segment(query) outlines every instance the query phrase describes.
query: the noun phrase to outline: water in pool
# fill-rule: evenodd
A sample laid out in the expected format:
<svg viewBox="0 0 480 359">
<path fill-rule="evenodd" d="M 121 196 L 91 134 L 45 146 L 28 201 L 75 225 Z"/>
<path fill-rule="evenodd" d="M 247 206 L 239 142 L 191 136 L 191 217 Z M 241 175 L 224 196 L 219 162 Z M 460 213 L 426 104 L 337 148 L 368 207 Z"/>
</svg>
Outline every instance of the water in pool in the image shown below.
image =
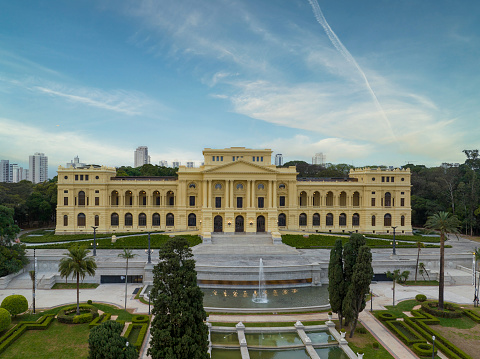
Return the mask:
<svg viewBox="0 0 480 359">
<path fill-rule="evenodd" d="M 305 349 L 281 350 L 249 350 L 250 359 L 311 359 Z"/>
<path fill-rule="evenodd" d="M 327 331 L 309 331 L 311 332 L 306 332 L 307 336 L 311 339 L 313 345 L 314 344 L 321 344 L 332 343 L 336 343 L 336 341 L 334 337 Z"/>
<path fill-rule="evenodd" d="M 245 333 L 245 338 L 247 342 L 248 347 L 256 346 L 263 347 L 277 347 L 297 345 L 304 345 L 300 338 L 296 332 L 262 332 L 260 333 Z"/>
<path fill-rule="evenodd" d="M 337 346 L 332 347 L 320 348 L 315 349 L 316 353 L 319 355 L 320 359 L 349 359 L 349 358 L 341 348 Z"/>
<path fill-rule="evenodd" d="M 212 331 L 211 334 L 211 340 L 213 345 L 234 346 L 239 346 L 238 336 L 236 332 L 218 332 Z"/>
</svg>

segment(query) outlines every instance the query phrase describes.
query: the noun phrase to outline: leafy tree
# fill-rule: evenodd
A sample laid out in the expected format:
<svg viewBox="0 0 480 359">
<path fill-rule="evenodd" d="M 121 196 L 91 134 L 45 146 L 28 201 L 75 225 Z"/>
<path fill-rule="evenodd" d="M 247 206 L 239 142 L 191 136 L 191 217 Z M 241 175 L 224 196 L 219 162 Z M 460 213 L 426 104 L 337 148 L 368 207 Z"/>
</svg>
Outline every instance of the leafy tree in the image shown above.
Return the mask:
<svg viewBox="0 0 480 359">
<path fill-rule="evenodd" d="M 0 245 L 0 277 L 2 277 L 12 273 L 16 273 L 22 269 L 29 261 L 26 256 L 25 249 L 25 245 L 16 244 L 11 245 Z"/>
<path fill-rule="evenodd" d="M 20 228 L 14 224 L 14 220 L 13 218 L 14 214 L 14 210 L 9 208 L 5 206 L 0 205 L 0 245 L 9 245 L 15 239 L 17 234 L 20 232 Z"/>
<path fill-rule="evenodd" d="M 122 253 L 118 254 L 118 257 L 120 257 L 124 259 L 126 259 L 126 266 L 125 285 L 125 309 L 126 311 L 127 299 L 127 294 L 128 274 L 128 261 L 136 256 L 130 249 L 126 249 L 124 248 Z"/>
<path fill-rule="evenodd" d="M 345 312 L 346 320 L 350 321 L 353 320 L 352 330 L 350 332 L 350 338 L 353 337 L 358 320 L 359 313 L 366 307 L 366 296 L 370 291 L 370 284 L 373 276 L 372 259 L 372 255 L 369 247 L 365 245 L 359 249 L 356 263 L 353 271 L 351 284 L 348 288 L 344 302 L 344 308 L 347 307 Z"/>
<path fill-rule="evenodd" d="M 12 295 L 5 297 L 1 304 L 1 308 L 3 308 L 7 310 L 11 315 L 15 317 L 17 315 L 25 312 L 28 308 L 28 302 L 26 298 L 22 295 Z"/>
<path fill-rule="evenodd" d="M 458 219 L 455 215 L 451 216 L 449 212 L 440 212 L 429 217 L 425 226 L 427 228 L 437 230 L 440 232 L 440 259 L 439 282 L 439 291 L 438 308 L 442 311 L 444 308 L 444 268 L 445 236 L 450 233 L 458 233 L 458 227 L 461 225 Z"/>
<path fill-rule="evenodd" d="M 159 262 L 154 268 L 154 285 L 151 295 L 153 303 L 153 312 L 154 318 L 151 325 L 151 340 L 148 354 L 154 359 L 208 359 L 208 330 L 205 324 L 206 314 L 203 307 L 203 294 L 198 286 L 193 255 L 186 239 L 182 238 L 174 238 L 167 241 L 160 250 Z"/>
<path fill-rule="evenodd" d="M 95 327 L 90 330 L 88 342 L 89 344 L 89 359 L 138 359 L 138 353 L 133 345 L 127 345 L 127 339 L 121 336 L 123 325 L 117 322 L 109 320 Z"/>
<path fill-rule="evenodd" d="M 4 308 L 0 308 L 0 333 L 8 328 L 10 328 L 9 327 L 11 323 L 11 316 L 9 312 L 5 309 Z"/>
<path fill-rule="evenodd" d="M 69 253 L 64 254 L 68 257 L 61 258 L 58 269 L 62 278 L 72 276 L 72 279 L 76 278 L 77 288 L 77 309 L 76 314 L 79 315 L 80 314 L 79 305 L 79 290 L 80 278 L 84 279 L 86 275 L 94 276 L 97 265 L 93 257 L 86 257 L 90 251 L 83 247 L 77 246 L 73 246 L 68 249 Z"/>
<path fill-rule="evenodd" d="M 340 324 L 340 328 L 342 328 L 343 318 L 342 309 L 343 301 L 345 294 L 345 286 L 343 269 L 342 240 L 338 238 L 333 249 L 332 249 L 330 253 L 330 259 L 328 272 L 329 282 L 328 290 L 329 292 L 329 299 L 332 312 L 337 313 L 339 318 Z"/>
</svg>

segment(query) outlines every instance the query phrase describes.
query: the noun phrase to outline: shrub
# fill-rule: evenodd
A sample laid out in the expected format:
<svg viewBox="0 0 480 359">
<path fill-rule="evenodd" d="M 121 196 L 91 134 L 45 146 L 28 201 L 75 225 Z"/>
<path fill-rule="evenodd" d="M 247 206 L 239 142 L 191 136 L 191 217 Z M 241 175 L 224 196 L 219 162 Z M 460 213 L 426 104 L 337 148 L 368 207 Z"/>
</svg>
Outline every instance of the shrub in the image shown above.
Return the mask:
<svg viewBox="0 0 480 359">
<path fill-rule="evenodd" d="M 92 300 L 88 300 L 87 303 L 88 305 L 92 305 Z"/>
<path fill-rule="evenodd" d="M 421 294 L 417 294 L 415 298 L 418 302 L 422 302 L 426 301 L 427 297 L 425 295 Z"/>
<path fill-rule="evenodd" d="M 427 343 L 414 343 L 412 347 L 413 350 L 418 356 L 423 357 L 431 357 L 432 355 L 433 346 L 431 344 Z M 437 348 L 435 348 L 435 356 L 437 353 Z"/>
<path fill-rule="evenodd" d="M 26 298 L 22 295 L 10 295 L 5 298 L 2 302 L 1 307 L 7 310 L 12 316 L 16 316 L 16 315 L 24 312 L 27 311 L 28 307 L 28 302 Z"/>
<path fill-rule="evenodd" d="M 356 333 L 362 334 L 366 334 L 367 332 L 367 331 L 364 327 L 360 327 L 356 329 Z"/>
<path fill-rule="evenodd" d="M 0 308 L 0 333 L 5 330 L 10 326 L 11 322 L 11 317 L 10 312 L 3 308 Z"/>
<path fill-rule="evenodd" d="M 421 304 L 422 310 L 432 315 L 437 317 L 450 318 L 457 318 L 461 317 L 463 313 L 460 308 L 450 303 L 444 303 L 444 310 L 442 311 L 438 309 L 438 301 L 426 301 Z"/>
<path fill-rule="evenodd" d="M 135 323 L 148 323 L 150 318 L 149 317 L 148 315 L 134 315 L 132 318 L 132 322 Z"/>
<path fill-rule="evenodd" d="M 62 323 L 71 324 L 83 323 L 90 322 L 99 315 L 97 308 L 83 303 L 80 307 L 80 316 L 75 315 L 76 311 L 76 305 L 69 306 L 59 311 L 57 315 L 57 320 Z M 76 317 L 80 317 L 84 314 L 90 314 L 88 321 L 86 316 L 75 320 Z"/>
<path fill-rule="evenodd" d="M 378 349 L 379 347 L 379 343 L 375 341 L 375 342 L 372 343 L 372 347 L 375 349 Z"/>
<path fill-rule="evenodd" d="M 78 324 L 90 322 L 93 320 L 93 316 L 92 313 L 83 313 L 85 314 L 75 315 L 73 318 L 73 324 Z"/>
<path fill-rule="evenodd" d="M 382 312 L 384 313 L 378 313 L 378 318 L 382 321 L 396 320 L 397 318 L 396 316 L 392 314 L 387 312 Z"/>
<path fill-rule="evenodd" d="M 402 321 L 388 321 L 385 323 L 395 334 L 395 335 L 408 345 L 415 343 L 423 343 L 425 340 L 418 334 Z"/>
<path fill-rule="evenodd" d="M 106 358 L 107 352 L 110 358 L 138 359 L 138 353 L 133 345 L 126 347 L 127 338 L 121 337 L 121 333 L 123 329 L 123 325 L 113 321 L 107 321 L 93 328 L 90 332 L 88 341 L 89 343 L 89 358 Z"/>
</svg>

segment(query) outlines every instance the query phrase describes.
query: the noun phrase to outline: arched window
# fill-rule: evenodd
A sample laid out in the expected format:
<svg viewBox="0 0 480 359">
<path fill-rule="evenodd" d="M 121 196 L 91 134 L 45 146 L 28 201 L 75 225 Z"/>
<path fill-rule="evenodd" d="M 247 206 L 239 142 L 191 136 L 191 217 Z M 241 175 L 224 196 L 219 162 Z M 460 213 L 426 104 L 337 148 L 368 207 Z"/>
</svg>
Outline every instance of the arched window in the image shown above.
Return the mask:
<svg viewBox="0 0 480 359">
<path fill-rule="evenodd" d="M 98 228 L 99 224 L 99 215 L 95 215 L 94 220 L 94 226 L 97 226 Z"/>
<path fill-rule="evenodd" d="M 147 199 L 146 192 L 144 191 L 140 191 L 139 194 L 139 205 L 142 206 L 146 206 L 147 204 Z"/>
<path fill-rule="evenodd" d="M 85 214 L 81 213 L 79 213 L 77 217 L 77 226 L 81 227 L 85 227 L 86 225 L 86 218 Z"/>
<path fill-rule="evenodd" d="M 111 205 L 114 206 L 118 206 L 119 204 L 119 200 L 118 191 L 112 191 L 111 196 Z"/>
<path fill-rule="evenodd" d="M 68 226 L 68 217 L 69 216 L 65 215 L 63 217 L 63 224 L 64 226 Z"/>
<path fill-rule="evenodd" d="M 84 191 L 80 191 L 78 194 L 78 205 L 81 206 L 85 206 L 85 193 Z"/>
<path fill-rule="evenodd" d="M 358 213 L 354 213 L 356 214 L 353 214 L 352 219 L 352 226 L 359 226 L 360 218 Z"/>
<path fill-rule="evenodd" d="M 188 226 L 191 227 L 195 227 L 196 225 L 196 215 L 193 213 L 192 213 L 188 215 Z"/>
<path fill-rule="evenodd" d="M 405 226 L 405 217 L 403 214 L 401 217 L 401 226 Z"/>
<path fill-rule="evenodd" d="M 160 206 L 160 195 L 159 191 L 154 191 L 153 194 L 153 200 L 154 206 Z"/>
<path fill-rule="evenodd" d="M 286 188 L 285 184 L 280 184 L 279 187 L 279 189 L 285 189 Z"/>
<path fill-rule="evenodd" d="M 320 215 L 317 213 L 316 212 L 313 216 L 312 225 L 315 226 L 320 226 Z"/>
<path fill-rule="evenodd" d="M 392 219 L 391 215 L 387 213 L 386 215 L 385 213 L 384 220 L 384 226 L 386 227 L 390 227 L 392 224 Z"/>
<path fill-rule="evenodd" d="M 356 207 L 360 206 L 360 196 L 359 192 L 354 192 L 353 197 L 353 206 Z"/>
<path fill-rule="evenodd" d="M 328 213 L 326 216 L 326 226 L 333 226 L 333 215 L 332 213 Z"/>
<path fill-rule="evenodd" d="M 262 183 L 258 184 L 258 188 L 257 186 L 258 190 L 264 190 L 265 187 L 264 184 L 260 184 Z"/>
<path fill-rule="evenodd" d="M 168 191 L 167 194 L 167 203 L 169 206 L 173 206 L 175 202 L 175 198 L 174 193 L 173 191 Z"/>
<path fill-rule="evenodd" d="M 154 213 L 152 216 L 152 226 L 160 226 L 160 215 L 158 213 Z"/>
<path fill-rule="evenodd" d="M 373 227 L 376 226 L 376 219 L 375 215 L 372 215 L 371 220 L 371 224 Z"/>
<path fill-rule="evenodd" d="M 299 219 L 299 225 L 302 226 L 306 226 L 307 224 L 307 215 L 305 213 L 301 213 L 303 214 L 300 214 Z"/>
<path fill-rule="evenodd" d="M 316 190 L 313 194 L 313 206 L 315 207 L 319 207 L 320 205 L 320 193 L 317 191 Z"/>
<path fill-rule="evenodd" d="M 390 207 L 391 205 L 391 196 L 390 192 L 386 192 L 385 195 L 385 200 L 384 198 L 385 204 L 386 207 Z"/>
<path fill-rule="evenodd" d="M 278 226 L 281 227 L 285 227 L 286 225 L 286 215 L 282 213 L 278 216 Z"/>
<path fill-rule="evenodd" d="M 237 190 L 243 190 L 244 189 L 243 184 L 239 183 L 238 183 L 236 187 Z"/>
<path fill-rule="evenodd" d="M 339 225 L 342 226 L 346 226 L 347 222 L 346 215 L 345 213 L 341 213 L 339 216 Z"/>
<path fill-rule="evenodd" d="M 342 191 L 340 194 L 339 200 L 339 204 L 341 207 L 345 207 L 347 204 L 347 197 L 346 192 Z"/>
<path fill-rule="evenodd" d="M 145 213 L 140 213 L 138 219 L 138 225 L 141 226 L 146 226 L 147 218 Z"/>
<path fill-rule="evenodd" d="M 119 215 L 116 213 L 112 213 L 111 216 L 111 226 L 118 226 L 119 224 Z"/>
<path fill-rule="evenodd" d="M 132 226 L 133 224 L 133 218 L 132 214 L 128 213 L 126 214 L 125 215 L 125 226 Z"/>
<path fill-rule="evenodd" d="M 302 208 L 303 207 L 307 206 L 307 193 L 303 191 L 300 193 L 299 200 L 299 204 Z"/>
<path fill-rule="evenodd" d="M 196 187 L 195 183 L 190 183 L 189 186 L 189 188 L 195 189 Z"/>
<path fill-rule="evenodd" d="M 132 206 L 133 204 L 133 199 L 132 192 L 130 191 L 126 191 L 125 194 L 125 205 L 128 206 Z"/>
<path fill-rule="evenodd" d="M 222 185 L 220 183 L 216 183 L 215 185 L 215 189 L 218 190 L 222 189 Z"/>
<path fill-rule="evenodd" d="M 166 226 L 174 226 L 174 215 L 172 213 L 168 213 L 166 216 Z"/>
<path fill-rule="evenodd" d="M 334 199 L 333 196 L 333 192 L 329 191 L 327 194 L 326 199 L 326 206 L 331 207 L 333 206 Z"/>
</svg>

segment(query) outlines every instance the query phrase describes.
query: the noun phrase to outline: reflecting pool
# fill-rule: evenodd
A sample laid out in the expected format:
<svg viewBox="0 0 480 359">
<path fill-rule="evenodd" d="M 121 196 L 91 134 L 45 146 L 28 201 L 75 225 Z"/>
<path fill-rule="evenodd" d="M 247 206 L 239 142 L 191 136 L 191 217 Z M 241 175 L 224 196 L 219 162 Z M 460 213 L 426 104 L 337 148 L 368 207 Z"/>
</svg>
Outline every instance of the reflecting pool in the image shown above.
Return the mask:
<svg viewBox="0 0 480 359">
<path fill-rule="evenodd" d="M 267 293 L 268 303 L 256 303 L 252 300 L 255 294 L 257 294 L 257 290 L 247 289 L 217 289 L 202 288 L 204 295 L 204 307 L 232 308 L 282 308 L 305 307 L 328 305 L 328 286 L 324 286 L 312 287 L 266 289 Z"/>
<path fill-rule="evenodd" d="M 249 350 L 249 354 L 251 359 L 311 359 L 305 349 L 281 350 Z"/>
<path fill-rule="evenodd" d="M 310 339 L 313 345 L 314 344 L 322 344 L 333 343 L 337 343 L 337 342 L 334 337 L 330 333 L 330 332 L 324 330 L 322 331 L 310 331 L 306 332 L 306 334 Z"/>
<path fill-rule="evenodd" d="M 247 342 L 248 347 L 256 346 L 263 347 L 277 347 L 299 345 L 303 345 L 303 343 L 297 333 L 298 332 L 262 332 L 260 333 L 245 333 L 245 338 Z"/>
<path fill-rule="evenodd" d="M 234 346 L 239 346 L 238 335 L 236 331 L 234 332 L 218 332 L 212 331 L 211 334 L 211 341 L 213 345 Z"/>
<path fill-rule="evenodd" d="M 349 358 L 342 349 L 338 346 L 331 346 L 333 347 L 319 348 L 315 349 L 316 353 L 318 354 L 321 359 L 349 359 Z"/>
<path fill-rule="evenodd" d="M 212 348 L 212 354 L 211 358 L 214 359 L 242 359 L 241 353 L 239 349 L 230 349 L 216 348 Z"/>
</svg>

